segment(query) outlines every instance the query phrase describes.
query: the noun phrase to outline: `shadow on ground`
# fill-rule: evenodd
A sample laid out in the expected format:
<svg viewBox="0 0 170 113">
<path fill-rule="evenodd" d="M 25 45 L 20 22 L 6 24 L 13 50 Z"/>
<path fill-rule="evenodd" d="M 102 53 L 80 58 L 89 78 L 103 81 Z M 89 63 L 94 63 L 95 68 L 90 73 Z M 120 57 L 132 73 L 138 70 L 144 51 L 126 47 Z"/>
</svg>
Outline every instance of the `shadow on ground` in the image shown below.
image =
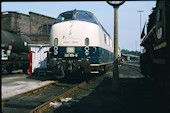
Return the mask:
<svg viewBox="0 0 170 113">
<path fill-rule="evenodd" d="M 112 90 L 112 78 L 106 77 L 101 84 L 96 87 L 91 94 L 81 99 L 80 102 L 75 104 L 71 107 L 62 107 L 54 111 L 54 113 L 170 113 L 170 110 L 166 107 L 168 106 L 165 102 L 162 96 L 156 92 L 150 81 L 144 78 L 136 78 L 138 79 L 131 78 L 120 78 L 119 81 L 119 89 L 120 94 L 118 95 L 113 95 Z"/>
<path fill-rule="evenodd" d="M 10 74 L 7 72 L 1 72 L 1 76 L 5 76 Z M 10 75 L 14 75 L 19 74 L 22 72 L 11 72 Z"/>
<path fill-rule="evenodd" d="M 50 73 L 45 74 L 47 75 L 43 75 L 39 76 L 34 74 L 33 73 L 30 77 L 29 74 L 27 78 L 29 79 L 32 79 L 44 81 L 49 80 L 56 80 L 56 78 Z"/>
<path fill-rule="evenodd" d="M 87 81 L 100 75 L 98 74 L 91 74 L 91 75 L 86 77 L 86 75 L 80 76 L 80 74 L 76 74 L 74 73 L 72 74 L 68 77 L 59 78 L 55 78 L 55 76 L 51 73 L 47 73 L 47 75 L 43 76 L 42 75 L 40 76 L 34 74 L 30 76 L 26 77 L 29 79 L 31 79 L 43 81 L 52 80 L 56 80 L 60 82 L 61 83 L 73 84 L 80 83 L 84 81 Z"/>
</svg>

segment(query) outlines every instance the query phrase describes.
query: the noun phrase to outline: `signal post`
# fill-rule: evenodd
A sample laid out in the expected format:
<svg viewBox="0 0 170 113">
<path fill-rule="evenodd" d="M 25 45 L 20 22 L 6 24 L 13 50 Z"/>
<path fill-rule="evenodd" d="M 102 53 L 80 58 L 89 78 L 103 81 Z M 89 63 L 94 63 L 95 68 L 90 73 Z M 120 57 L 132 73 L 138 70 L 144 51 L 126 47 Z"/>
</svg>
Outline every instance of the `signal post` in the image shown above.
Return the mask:
<svg viewBox="0 0 170 113">
<path fill-rule="evenodd" d="M 112 91 L 113 89 L 113 94 L 118 94 L 119 92 L 119 88 L 118 83 L 119 77 L 118 62 L 118 10 L 119 6 L 123 4 L 125 1 L 107 1 L 108 4 L 112 6 L 113 6 L 114 10 L 114 64 L 113 75 L 113 79 L 112 84 L 113 86 Z"/>
</svg>

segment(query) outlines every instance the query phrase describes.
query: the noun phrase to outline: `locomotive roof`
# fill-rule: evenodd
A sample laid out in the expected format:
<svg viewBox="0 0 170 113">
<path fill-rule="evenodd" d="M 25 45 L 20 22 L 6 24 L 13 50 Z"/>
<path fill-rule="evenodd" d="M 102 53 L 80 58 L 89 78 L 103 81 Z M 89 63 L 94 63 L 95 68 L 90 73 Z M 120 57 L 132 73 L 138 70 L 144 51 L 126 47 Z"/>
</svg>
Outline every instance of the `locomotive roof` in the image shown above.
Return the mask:
<svg viewBox="0 0 170 113">
<path fill-rule="evenodd" d="M 82 12 L 86 12 L 91 13 L 91 12 L 83 10 L 79 10 L 73 9 L 75 10 L 66 11 L 62 13 L 73 13 Z M 92 14 L 93 14 L 93 13 L 92 12 Z"/>
<path fill-rule="evenodd" d="M 64 14 L 72 14 L 75 15 L 79 13 L 85 13 L 92 17 L 94 20 L 93 21 L 88 21 L 84 19 L 82 21 L 87 21 L 87 22 L 90 22 L 99 25 L 103 30 L 110 37 L 110 35 L 108 33 L 100 23 L 94 15 L 94 14 L 88 11 L 85 11 L 85 10 L 77 10 L 75 9 L 75 10 L 66 11 L 66 12 L 64 12 L 59 15 L 57 19 L 58 20 L 60 18 L 60 15 L 64 15 Z M 80 19 L 78 19 L 77 17 L 73 17 L 70 19 L 69 20 L 80 20 Z M 62 21 L 57 21 L 55 23 L 58 23 Z M 67 20 L 68 21 L 68 20 Z"/>
</svg>

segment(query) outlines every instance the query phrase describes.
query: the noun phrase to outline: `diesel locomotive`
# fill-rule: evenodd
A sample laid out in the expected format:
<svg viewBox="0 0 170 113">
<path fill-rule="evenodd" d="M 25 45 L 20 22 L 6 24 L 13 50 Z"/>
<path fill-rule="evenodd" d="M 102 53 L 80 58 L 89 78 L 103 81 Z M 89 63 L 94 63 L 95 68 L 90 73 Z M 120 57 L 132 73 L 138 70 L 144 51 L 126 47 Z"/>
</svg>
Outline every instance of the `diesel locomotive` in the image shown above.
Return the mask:
<svg viewBox="0 0 170 113">
<path fill-rule="evenodd" d="M 51 28 L 50 39 L 50 48 L 48 56 L 48 67 L 56 77 L 62 77 L 70 75 L 72 76 L 74 72 L 79 74 L 82 75 L 90 75 L 90 73 L 100 73 L 101 71 L 105 71 L 106 67 L 112 64 L 113 64 L 113 42 L 109 35 L 94 15 L 94 14 L 88 11 L 80 10 L 78 10 L 74 9 L 76 10 L 67 11 L 60 14 L 54 23 Z"/>
</svg>

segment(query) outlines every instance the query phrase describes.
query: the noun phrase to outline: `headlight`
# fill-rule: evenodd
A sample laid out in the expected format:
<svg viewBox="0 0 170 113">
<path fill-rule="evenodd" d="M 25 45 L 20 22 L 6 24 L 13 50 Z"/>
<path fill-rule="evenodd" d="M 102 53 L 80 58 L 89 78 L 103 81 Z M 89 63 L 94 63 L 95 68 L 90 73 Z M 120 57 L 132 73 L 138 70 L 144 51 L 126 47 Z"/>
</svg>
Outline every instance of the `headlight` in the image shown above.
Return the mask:
<svg viewBox="0 0 170 113">
<path fill-rule="evenodd" d="M 58 38 L 55 38 L 54 41 L 54 46 L 57 46 L 58 44 Z"/>
<path fill-rule="evenodd" d="M 85 45 L 88 46 L 89 44 L 89 38 L 85 38 Z"/>
</svg>

